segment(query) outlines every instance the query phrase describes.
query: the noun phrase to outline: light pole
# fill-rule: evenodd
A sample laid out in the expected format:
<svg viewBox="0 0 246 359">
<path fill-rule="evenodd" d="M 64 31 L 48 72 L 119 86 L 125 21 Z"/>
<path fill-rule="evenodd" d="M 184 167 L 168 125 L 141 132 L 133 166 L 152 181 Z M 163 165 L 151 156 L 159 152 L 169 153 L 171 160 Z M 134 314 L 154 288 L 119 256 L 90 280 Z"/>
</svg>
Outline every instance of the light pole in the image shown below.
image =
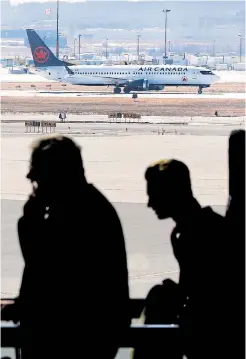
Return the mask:
<svg viewBox="0 0 246 359">
<path fill-rule="evenodd" d="M 107 60 L 108 57 L 108 38 L 106 38 L 105 47 L 105 56 Z"/>
<path fill-rule="evenodd" d="M 80 54 L 81 44 L 80 39 L 82 35 L 80 34 L 78 35 L 79 41 L 79 61 L 80 59 Z"/>
<path fill-rule="evenodd" d="M 216 56 L 215 49 L 215 39 L 213 42 L 213 56 L 215 57 Z"/>
<path fill-rule="evenodd" d="M 56 28 L 57 32 L 56 47 L 56 57 L 59 58 L 59 0 L 57 0 L 57 20 L 56 18 L 57 22 L 56 20 L 57 30 Z"/>
<path fill-rule="evenodd" d="M 137 35 L 137 58 L 139 61 L 139 55 L 140 51 L 139 40 L 141 35 Z"/>
<path fill-rule="evenodd" d="M 239 43 L 240 57 L 240 62 L 241 64 L 242 54 L 242 35 L 240 34 L 238 34 L 240 43 Z"/>
<path fill-rule="evenodd" d="M 165 63 L 166 65 L 167 51 L 167 13 L 171 11 L 170 9 L 167 9 L 162 11 L 165 13 L 165 53 L 164 55 Z"/>
<path fill-rule="evenodd" d="M 76 44 L 77 38 L 75 38 L 74 41 L 74 56 L 76 59 Z"/>
<path fill-rule="evenodd" d="M 171 41 L 169 39 L 168 44 L 168 51 L 170 54 L 171 50 Z"/>
</svg>

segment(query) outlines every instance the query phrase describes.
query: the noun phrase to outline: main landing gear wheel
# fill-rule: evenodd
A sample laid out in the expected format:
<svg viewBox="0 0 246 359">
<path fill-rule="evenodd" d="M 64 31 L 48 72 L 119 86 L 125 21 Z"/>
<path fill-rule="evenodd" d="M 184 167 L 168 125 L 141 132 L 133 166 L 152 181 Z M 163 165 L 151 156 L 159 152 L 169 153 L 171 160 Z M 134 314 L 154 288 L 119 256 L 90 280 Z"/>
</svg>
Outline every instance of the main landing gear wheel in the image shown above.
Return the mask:
<svg viewBox="0 0 246 359">
<path fill-rule="evenodd" d="M 123 92 L 127 94 L 130 93 L 131 89 L 130 91 L 130 88 L 126 87 L 124 87 L 123 91 L 125 91 Z"/>
<path fill-rule="evenodd" d="M 114 87 L 114 93 L 116 94 L 120 94 L 121 92 L 121 88 L 120 87 L 116 87 L 115 89 Z"/>
<path fill-rule="evenodd" d="M 202 94 L 202 88 L 199 88 L 198 90 L 198 94 Z"/>
</svg>

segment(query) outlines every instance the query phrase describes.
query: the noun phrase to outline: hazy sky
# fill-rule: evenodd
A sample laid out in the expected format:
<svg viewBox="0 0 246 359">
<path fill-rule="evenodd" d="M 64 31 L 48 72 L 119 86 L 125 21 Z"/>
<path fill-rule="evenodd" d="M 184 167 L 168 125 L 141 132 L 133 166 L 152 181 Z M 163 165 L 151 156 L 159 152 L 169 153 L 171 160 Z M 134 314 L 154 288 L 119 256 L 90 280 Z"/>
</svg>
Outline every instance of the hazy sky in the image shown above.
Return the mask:
<svg viewBox="0 0 246 359">
<path fill-rule="evenodd" d="M 36 2 L 39 3 L 50 2 L 53 0 L 10 0 L 10 2 L 12 5 L 16 5 L 16 4 L 32 2 L 32 3 Z M 115 1 L 113 2 L 120 1 L 137 2 L 141 2 L 145 1 L 150 2 L 156 1 L 163 2 L 163 4 L 164 4 L 163 0 L 124 0 L 107 0 L 108 1 Z M 59 0 L 61 1 L 70 2 L 77 2 L 94 1 L 99 1 L 101 2 L 106 0 Z M 216 1 L 214 0 L 188 0 L 191 1 L 195 1 L 205 2 Z M 223 1 L 232 1 L 230 0 L 215 0 L 220 2 Z M 174 1 L 180 1 L 184 2 L 187 0 L 171 0 Z M 241 1 L 243 0 L 234 0 L 234 2 L 239 1 L 243 2 Z"/>
</svg>

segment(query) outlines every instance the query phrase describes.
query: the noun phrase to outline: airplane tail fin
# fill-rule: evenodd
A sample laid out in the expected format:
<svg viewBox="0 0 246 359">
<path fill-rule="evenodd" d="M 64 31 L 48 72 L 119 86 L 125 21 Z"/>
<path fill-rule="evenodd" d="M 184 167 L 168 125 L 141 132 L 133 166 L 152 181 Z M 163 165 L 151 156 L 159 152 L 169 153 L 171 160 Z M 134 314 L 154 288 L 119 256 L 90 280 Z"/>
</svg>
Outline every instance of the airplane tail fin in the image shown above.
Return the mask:
<svg viewBox="0 0 246 359">
<path fill-rule="evenodd" d="M 27 29 L 26 31 L 30 45 L 35 67 L 41 67 L 60 66 L 64 66 L 64 62 L 58 59 L 45 44 L 36 32 L 32 29 Z"/>
</svg>

